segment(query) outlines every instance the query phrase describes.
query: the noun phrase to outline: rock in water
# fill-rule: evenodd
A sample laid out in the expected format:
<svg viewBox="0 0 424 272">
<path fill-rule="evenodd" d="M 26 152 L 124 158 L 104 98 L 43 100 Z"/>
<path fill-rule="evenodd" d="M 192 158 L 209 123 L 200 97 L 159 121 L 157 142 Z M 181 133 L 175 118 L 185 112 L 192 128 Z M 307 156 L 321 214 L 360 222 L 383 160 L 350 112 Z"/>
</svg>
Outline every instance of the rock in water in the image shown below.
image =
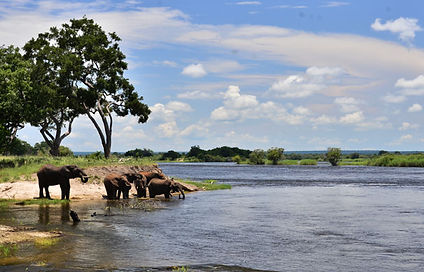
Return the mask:
<svg viewBox="0 0 424 272">
<path fill-rule="evenodd" d="M 71 210 L 70 211 L 70 215 L 73 221 L 76 222 L 80 222 L 80 220 L 77 213 L 75 211 Z"/>
</svg>

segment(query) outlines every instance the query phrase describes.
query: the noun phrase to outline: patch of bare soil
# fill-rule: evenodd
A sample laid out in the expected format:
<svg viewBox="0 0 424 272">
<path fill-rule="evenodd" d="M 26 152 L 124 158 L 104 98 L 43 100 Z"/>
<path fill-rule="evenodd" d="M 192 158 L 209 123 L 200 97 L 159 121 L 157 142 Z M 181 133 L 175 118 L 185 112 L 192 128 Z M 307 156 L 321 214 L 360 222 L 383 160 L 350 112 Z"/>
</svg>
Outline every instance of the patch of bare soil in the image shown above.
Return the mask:
<svg viewBox="0 0 424 272">
<path fill-rule="evenodd" d="M 90 200 L 101 199 L 106 193 L 103 183 L 103 180 L 105 176 L 111 173 L 125 173 L 145 171 L 162 170 L 156 166 L 158 165 L 144 166 L 136 166 L 117 165 L 113 166 L 109 166 L 91 167 L 84 170 L 89 177 L 89 181 L 84 184 L 79 178 L 70 180 L 71 185 L 70 196 L 71 199 L 77 199 Z M 0 183 L 0 198 L 7 199 L 31 199 L 39 196 L 39 188 L 36 174 L 33 174 L 29 180 L 28 180 L 23 177 L 19 180 L 11 182 Z M 53 199 L 61 199 L 61 190 L 59 185 L 49 187 L 50 194 Z M 195 186 L 182 183 L 184 189 L 188 191 L 198 191 L 199 189 Z M 136 193 L 134 185 L 130 192 L 131 195 Z"/>
<path fill-rule="evenodd" d="M 22 227 L 24 226 L 14 227 L 10 226 L 0 225 L 0 244 L 11 243 L 16 243 L 35 240 L 35 239 L 46 238 L 55 238 L 59 237 L 63 235 L 60 231 L 55 231 L 45 232 L 37 231 L 33 228 L 29 227 Z"/>
</svg>

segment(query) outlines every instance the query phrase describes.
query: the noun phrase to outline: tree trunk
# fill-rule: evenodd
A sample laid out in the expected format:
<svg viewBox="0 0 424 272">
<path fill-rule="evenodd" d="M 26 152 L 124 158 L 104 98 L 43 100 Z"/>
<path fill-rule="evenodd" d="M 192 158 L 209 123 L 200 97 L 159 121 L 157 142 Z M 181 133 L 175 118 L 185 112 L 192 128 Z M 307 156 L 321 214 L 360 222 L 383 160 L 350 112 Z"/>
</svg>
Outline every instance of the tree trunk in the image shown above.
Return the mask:
<svg viewBox="0 0 424 272">
<path fill-rule="evenodd" d="M 109 158 L 111 153 L 112 137 L 112 126 L 113 122 L 111 114 L 109 110 L 106 115 L 99 102 L 98 104 L 95 111 L 99 113 L 103 124 L 104 130 L 104 132 L 93 116 L 89 111 L 87 111 L 87 115 L 94 125 L 98 133 L 102 143 L 105 158 Z M 108 115 L 109 119 L 109 122 L 107 118 L 106 118 Z M 107 106 L 106 109 L 108 108 Z"/>
<path fill-rule="evenodd" d="M 61 119 L 60 121 L 55 118 L 52 118 L 53 121 L 55 125 L 55 128 L 56 132 L 54 136 L 51 132 L 50 134 L 49 128 L 48 121 L 45 121 L 40 131 L 45 141 L 48 145 L 50 147 L 50 151 L 49 151 L 51 155 L 56 157 L 60 155 L 60 145 L 64 138 L 70 135 L 72 128 L 72 123 L 74 119 L 73 117 L 69 122 L 68 127 L 68 131 L 63 134 L 61 134 L 62 129 L 63 125 L 63 121 Z"/>
</svg>

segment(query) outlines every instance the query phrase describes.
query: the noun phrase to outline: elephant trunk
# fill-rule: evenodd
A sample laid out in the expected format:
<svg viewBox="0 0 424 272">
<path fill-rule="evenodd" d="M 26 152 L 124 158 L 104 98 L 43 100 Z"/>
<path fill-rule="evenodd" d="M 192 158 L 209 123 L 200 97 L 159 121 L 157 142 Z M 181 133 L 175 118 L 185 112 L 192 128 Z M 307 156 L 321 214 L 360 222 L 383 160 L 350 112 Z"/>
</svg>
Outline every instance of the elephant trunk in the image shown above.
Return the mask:
<svg viewBox="0 0 424 272">
<path fill-rule="evenodd" d="M 185 198 L 184 190 L 181 188 L 179 188 L 179 193 L 180 191 L 179 198 L 180 199 L 181 199 L 181 195 L 182 195 L 182 199 L 186 199 Z"/>
</svg>

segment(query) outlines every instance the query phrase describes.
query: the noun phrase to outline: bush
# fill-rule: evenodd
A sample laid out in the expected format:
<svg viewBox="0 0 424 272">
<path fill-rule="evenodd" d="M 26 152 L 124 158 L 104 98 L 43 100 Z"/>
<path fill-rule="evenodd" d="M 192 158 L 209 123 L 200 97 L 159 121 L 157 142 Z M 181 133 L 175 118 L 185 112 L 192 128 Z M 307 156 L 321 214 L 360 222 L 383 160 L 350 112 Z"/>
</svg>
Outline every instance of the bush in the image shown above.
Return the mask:
<svg viewBox="0 0 424 272">
<path fill-rule="evenodd" d="M 271 161 L 273 165 L 277 165 L 279 160 L 283 159 L 283 156 L 284 148 L 280 148 L 275 147 L 271 148 L 267 151 L 267 159 Z"/>
<path fill-rule="evenodd" d="M 252 164 L 260 165 L 265 164 L 265 162 L 266 154 L 264 150 L 260 149 L 257 149 L 250 153 L 249 158 L 249 163 Z"/>
<path fill-rule="evenodd" d="M 341 149 L 339 148 L 329 147 L 331 148 L 328 148 L 326 155 L 327 160 L 331 163 L 332 166 L 337 166 L 339 161 L 340 161 L 341 157 Z"/>
</svg>

